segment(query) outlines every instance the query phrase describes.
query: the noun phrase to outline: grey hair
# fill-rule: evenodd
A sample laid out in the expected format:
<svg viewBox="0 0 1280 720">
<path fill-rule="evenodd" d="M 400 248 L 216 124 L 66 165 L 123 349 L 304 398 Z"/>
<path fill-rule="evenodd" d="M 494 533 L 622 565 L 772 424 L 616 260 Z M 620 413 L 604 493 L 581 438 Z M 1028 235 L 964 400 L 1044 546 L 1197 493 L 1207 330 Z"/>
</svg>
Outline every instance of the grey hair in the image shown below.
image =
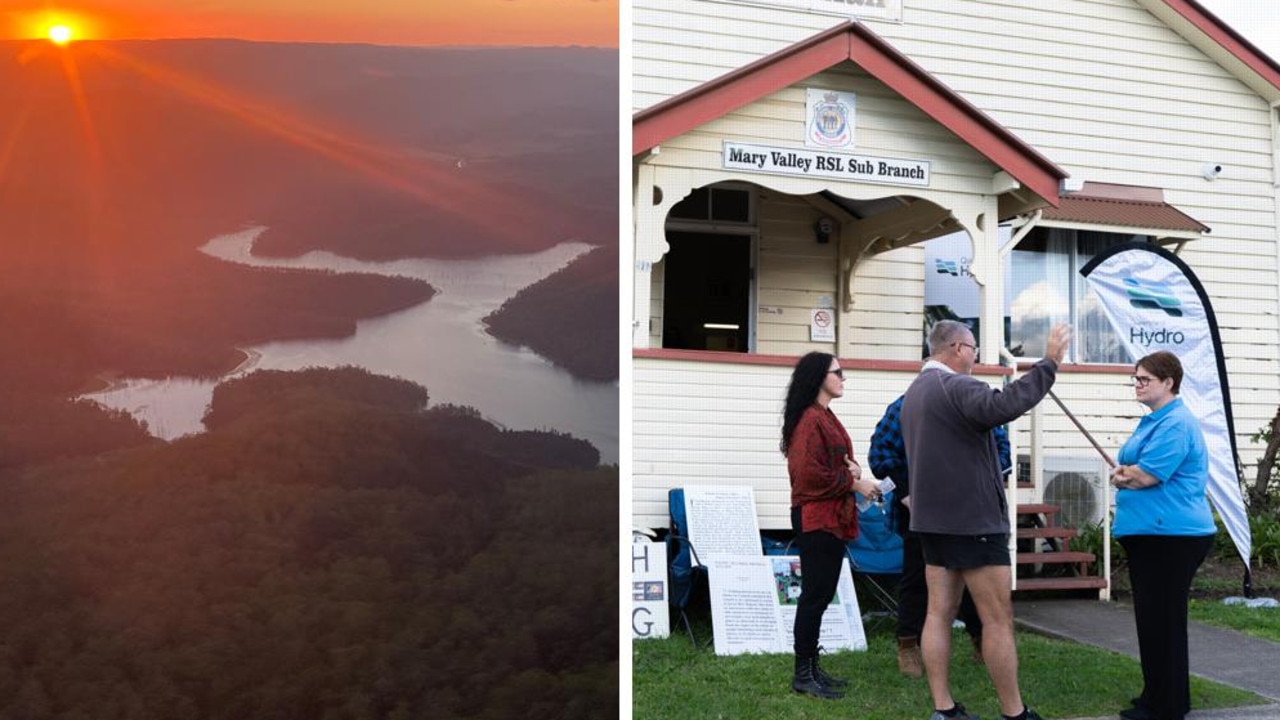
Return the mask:
<svg viewBox="0 0 1280 720">
<path fill-rule="evenodd" d="M 969 328 L 966 324 L 954 320 L 944 319 L 936 322 L 929 334 L 928 343 L 931 355 L 937 356 L 945 349 L 953 344 L 962 340 Z"/>
</svg>

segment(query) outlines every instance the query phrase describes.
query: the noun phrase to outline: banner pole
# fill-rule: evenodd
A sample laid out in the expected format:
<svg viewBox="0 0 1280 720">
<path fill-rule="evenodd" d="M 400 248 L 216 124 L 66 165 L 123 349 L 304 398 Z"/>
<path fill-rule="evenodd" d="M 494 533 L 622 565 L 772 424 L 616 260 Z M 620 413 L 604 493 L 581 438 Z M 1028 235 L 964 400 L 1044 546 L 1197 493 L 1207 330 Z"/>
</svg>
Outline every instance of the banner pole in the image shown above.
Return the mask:
<svg viewBox="0 0 1280 720">
<path fill-rule="evenodd" d="M 1103 458 L 1107 462 L 1108 466 L 1114 469 L 1116 467 L 1116 463 L 1085 428 L 1082 424 L 1069 410 L 1050 388 L 1048 394 L 1062 410 L 1078 429 L 1083 433 L 1086 438 Z"/>
</svg>

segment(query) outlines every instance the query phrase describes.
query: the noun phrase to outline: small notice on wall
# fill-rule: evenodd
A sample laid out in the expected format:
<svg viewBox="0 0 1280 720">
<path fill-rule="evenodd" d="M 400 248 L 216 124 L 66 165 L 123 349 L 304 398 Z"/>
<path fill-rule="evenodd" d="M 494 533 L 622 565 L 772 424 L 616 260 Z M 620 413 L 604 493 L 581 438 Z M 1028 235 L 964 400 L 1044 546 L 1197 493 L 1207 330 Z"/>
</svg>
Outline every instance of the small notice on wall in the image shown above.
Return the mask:
<svg viewBox="0 0 1280 720">
<path fill-rule="evenodd" d="M 813 308 L 811 312 L 810 341 L 815 342 L 836 342 L 834 310 L 827 308 Z"/>
</svg>

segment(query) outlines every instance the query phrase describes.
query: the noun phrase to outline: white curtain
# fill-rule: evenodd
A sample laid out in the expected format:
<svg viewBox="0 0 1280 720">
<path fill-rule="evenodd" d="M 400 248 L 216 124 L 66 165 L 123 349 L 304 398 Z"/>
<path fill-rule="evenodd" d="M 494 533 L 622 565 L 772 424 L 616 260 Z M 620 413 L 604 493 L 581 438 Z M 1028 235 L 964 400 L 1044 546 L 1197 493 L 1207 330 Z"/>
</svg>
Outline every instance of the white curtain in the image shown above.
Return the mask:
<svg viewBox="0 0 1280 720">
<path fill-rule="evenodd" d="M 1012 281 L 1009 285 L 1011 318 L 1009 346 L 1016 355 L 1026 358 L 1043 357 L 1049 330 L 1053 325 L 1070 321 L 1071 246 L 1074 241 L 1074 231 L 1053 228 L 1043 232 L 1033 233 L 1016 247 L 1011 254 Z"/>
<path fill-rule="evenodd" d="M 1117 334 L 1104 312 L 1098 295 L 1078 274 L 1079 269 L 1083 268 L 1093 257 L 1107 248 L 1123 242 L 1147 240 L 1145 236 L 1128 236 L 1096 232 L 1078 231 L 1077 259 L 1072 277 L 1076 282 L 1077 320 L 1077 336 L 1075 341 L 1076 357 L 1079 362 L 1098 363 L 1131 364 L 1135 360 Z"/>
</svg>

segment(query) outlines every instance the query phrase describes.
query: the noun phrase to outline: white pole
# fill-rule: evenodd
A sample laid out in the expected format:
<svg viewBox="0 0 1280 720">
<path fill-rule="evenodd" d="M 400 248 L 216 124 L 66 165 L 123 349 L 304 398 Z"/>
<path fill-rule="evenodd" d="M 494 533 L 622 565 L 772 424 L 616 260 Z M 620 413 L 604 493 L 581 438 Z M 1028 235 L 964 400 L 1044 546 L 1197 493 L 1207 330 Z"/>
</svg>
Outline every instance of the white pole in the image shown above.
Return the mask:
<svg viewBox="0 0 1280 720">
<path fill-rule="evenodd" d="M 1111 549 L 1110 545 L 1111 533 L 1110 529 L 1111 519 L 1111 492 L 1109 478 L 1103 485 L 1104 500 L 1103 529 L 1103 569 L 1105 584 L 1099 593 L 1100 600 L 1109 602 L 1111 598 Z"/>
<path fill-rule="evenodd" d="M 1016 426 L 1014 421 L 1009 424 L 1008 436 L 1010 445 L 1010 451 L 1011 471 L 1006 489 L 1009 525 L 1010 529 L 1009 540 L 1009 547 L 1010 557 L 1014 560 L 1011 575 L 1011 591 L 1017 590 L 1017 538 L 1016 534 L 1017 526 L 1018 470 L 1016 436 Z M 1010 363 L 1011 374 L 1005 376 L 1005 382 L 1006 386 L 1015 379 L 1017 370 L 1016 358 L 1002 345 L 999 350 L 1000 355 Z M 1037 431 L 1033 428 L 1033 433 Z"/>
</svg>

